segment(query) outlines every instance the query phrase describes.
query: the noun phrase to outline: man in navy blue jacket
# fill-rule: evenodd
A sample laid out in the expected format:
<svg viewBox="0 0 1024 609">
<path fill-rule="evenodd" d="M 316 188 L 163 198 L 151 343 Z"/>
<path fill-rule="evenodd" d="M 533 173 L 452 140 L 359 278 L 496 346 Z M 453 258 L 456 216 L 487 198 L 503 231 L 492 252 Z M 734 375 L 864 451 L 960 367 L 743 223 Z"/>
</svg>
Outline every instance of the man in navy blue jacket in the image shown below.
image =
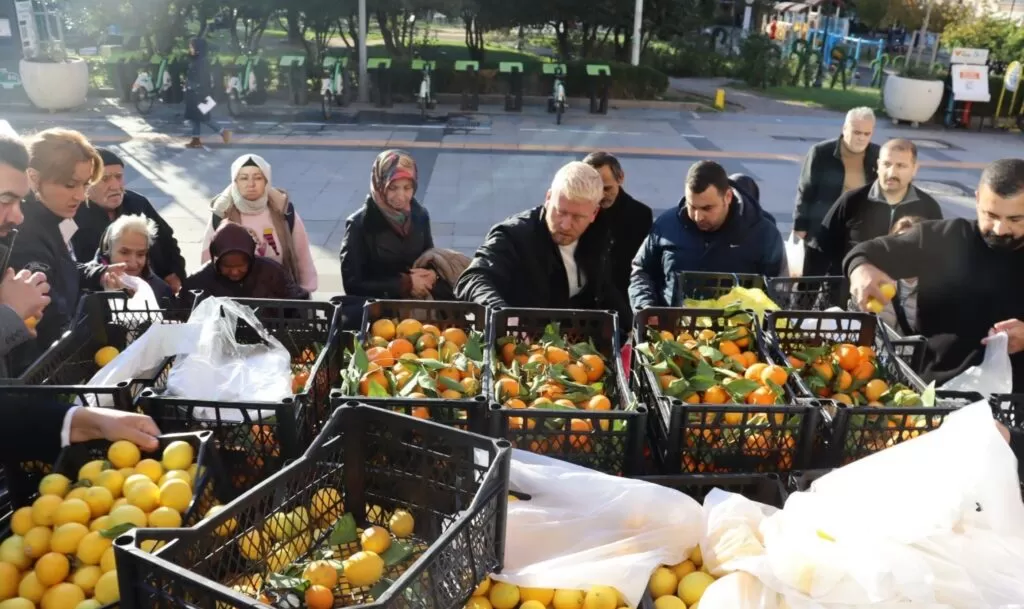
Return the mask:
<svg viewBox="0 0 1024 609">
<path fill-rule="evenodd" d="M 667 211 L 656 219 L 650 233 L 634 259 L 629 290 L 630 302 L 635 312 L 651 306 L 674 306 L 677 274 L 684 271 L 719 272 L 779 276 L 785 264 L 783 241 L 772 216 L 762 209 L 755 195 L 736 182 L 731 180 L 722 166 L 712 161 L 700 161 L 690 167 L 686 180 L 685 195 L 676 209 Z"/>
</svg>

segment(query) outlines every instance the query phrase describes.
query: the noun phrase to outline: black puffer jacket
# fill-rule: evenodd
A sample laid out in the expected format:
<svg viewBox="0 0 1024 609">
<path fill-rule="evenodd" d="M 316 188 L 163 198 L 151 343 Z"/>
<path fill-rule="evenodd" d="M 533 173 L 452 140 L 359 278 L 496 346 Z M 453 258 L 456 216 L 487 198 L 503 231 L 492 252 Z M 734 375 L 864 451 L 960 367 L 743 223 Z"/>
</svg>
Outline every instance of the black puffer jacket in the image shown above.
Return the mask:
<svg viewBox="0 0 1024 609">
<path fill-rule="evenodd" d="M 649 233 L 653 223 L 653 213 L 650 207 L 638 201 L 621 189 L 613 206 L 601 210 L 592 226 L 586 232 L 602 232 L 609 258 L 609 270 L 612 282 L 624 302 L 628 302 L 628 291 L 632 266 L 632 261 Z"/>
<path fill-rule="evenodd" d="M 807 231 L 812 235 L 817 232 L 827 212 L 843 193 L 845 170 L 841 154 L 841 137 L 821 142 L 811 147 L 803 163 L 798 183 L 793 225 L 793 231 Z M 870 184 L 877 178 L 877 167 L 880 148 L 878 144 L 870 143 L 865 151 L 864 160 L 865 183 Z"/>
<path fill-rule="evenodd" d="M 411 229 L 408 235 L 402 237 L 389 223 L 372 199 L 368 196 L 362 209 L 351 215 L 346 221 L 346 228 L 340 251 L 341 276 L 346 295 L 367 298 L 390 299 L 407 298 L 411 296 L 411 282 L 409 272 L 418 257 L 427 250 L 434 247 L 428 212 L 414 199 L 411 205 Z"/>
<path fill-rule="evenodd" d="M 566 309 L 610 309 L 618 312 L 620 330 L 628 330 L 631 324 L 631 314 L 628 304 L 615 289 L 609 267 L 608 252 L 602 231 L 586 231 L 578 242 L 574 258 L 585 280 L 584 290 L 570 299 L 567 273 L 558 247 L 552 239 L 545 221 L 545 208 L 541 206 L 513 216 L 492 228 L 467 269 L 460 278 L 456 290 L 458 299 L 492 307 L 499 306 Z"/>
</svg>

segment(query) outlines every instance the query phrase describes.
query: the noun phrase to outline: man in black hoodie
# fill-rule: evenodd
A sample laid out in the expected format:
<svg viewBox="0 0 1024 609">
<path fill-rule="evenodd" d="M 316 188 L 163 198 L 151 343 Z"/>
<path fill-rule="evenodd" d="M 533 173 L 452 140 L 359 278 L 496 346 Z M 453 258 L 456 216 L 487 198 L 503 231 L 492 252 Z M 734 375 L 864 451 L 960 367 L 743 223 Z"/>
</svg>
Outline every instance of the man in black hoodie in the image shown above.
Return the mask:
<svg viewBox="0 0 1024 609">
<path fill-rule="evenodd" d="M 878 161 L 878 178 L 864 186 L 845 192 L 829 210 L 817 231 L 812 231 L 808 241 L 803 272 L 805 277 L 841 274 L 843 257 L 858 244 L 877 237 L 889 235 L 898 220 L 907 216 L 930 220 L 942 220 L 942 209 L 933 198 L 913 185 L 912 181 L 917 171 L 917 146 L 909 140 L 900 138 L 887 141 L 880 149 Z"/>
<path fill-rule="evenodd" d="M 988 336 L 1002 330 L 1008 334 L 1015 392 L 1024 391 L 1024 321 L 1024 283 L 1018 279 L 1024 274 L 1024 159 L 1003 159 L 992 163 L 983 172 L 976 195 L 977 220 L 953 219 L 921 222 L 903 235 L 883 237 L 864 242 L 853 248 L 844 260 L 844 272 L 849 275 L 852 298 L 864 309 L 870 297 L 885 302 L 880 286 L 894 283 L 896 279 L 918 278 L 918 329 L 928 340 L 922 378 L 940 384 L 981 361 Z"/>
<path fill-rule="evenodd" d="M 157 235 L 148 253 L 150 267 L 155 274 L 166 282 L 176 294 L 180 289 L 182 282 L 186 276 L 185 263 L 172 228 L 153 207 L 147 198 L 136 192 L 125 189 L 124 176 L 125 162 L 115 153 L 107 149 L 96 148 L 104 164 L 103 174 L 97 182 L 91 185 L 88 191 L 89 200 L 78 209 L 74 218 L 78 228 L 71 240 L 77 261 L 89 261 L 97 256 L 102 237 L 112 222 L 124 215 L 143 215 L 152 220 L 157 228 Z"/>
<path fill-rule="evenodd" d="M 772 217 L 762 210 L 756 198 L 730 179 L 722 166 L 712 161 L 701 161 L 691 166 L 686 180 L 685 195 L 677 207 L 662 214 L 654 223 L 650 233 L 633 261 L 629 296 L 634 311 L 655 306 L 677 306 L 677 275 L 682 271 L 715 272 L 779 276 L 784 266 L 784 251 L 782 238 Z"/>
<path fill-rule="evenodd" d="M 631 262 L 649 232 L 653 222 L 653 216 L 651 208 L 630 196 L 622 187 L 625 179 L 625 174 L 618 159 L 607 152 L 593 152 L 582 161 L 599 171 L 604 185 L 604 195 L 600 204 L 601 209 L 595 222 L 588 230 L 603 234 L 608 249 L 609 261 L 609 268 L 614 286 L 624 302 L 628 302 L 628 291 L 631 269 Z"/>
</svg>

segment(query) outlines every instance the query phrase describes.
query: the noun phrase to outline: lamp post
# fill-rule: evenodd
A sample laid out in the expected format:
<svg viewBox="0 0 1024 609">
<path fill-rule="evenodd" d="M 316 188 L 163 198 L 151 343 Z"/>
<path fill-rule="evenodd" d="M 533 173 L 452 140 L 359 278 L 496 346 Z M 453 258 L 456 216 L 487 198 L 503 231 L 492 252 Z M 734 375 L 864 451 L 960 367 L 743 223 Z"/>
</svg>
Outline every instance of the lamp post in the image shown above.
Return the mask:
<svg viewBox="0 0 1024 609">
<path fill-rule="evenodd" d="M 360 103 L 368 103 L 370 90 L 369 88 L 367 46 L 367 7 L 366 0 L 359 0 L 358 2 L 359 68 L 359 76 L 358 99 Z"/>
<path fill-rule="evenodd" d="M 643 7 L 643 0 L 635 0 L 635 7 L 633 29 L 633 34 L 631 54 L 631 64 L 635 66 L 639 66 L 640 56 Z"/>
</svg>

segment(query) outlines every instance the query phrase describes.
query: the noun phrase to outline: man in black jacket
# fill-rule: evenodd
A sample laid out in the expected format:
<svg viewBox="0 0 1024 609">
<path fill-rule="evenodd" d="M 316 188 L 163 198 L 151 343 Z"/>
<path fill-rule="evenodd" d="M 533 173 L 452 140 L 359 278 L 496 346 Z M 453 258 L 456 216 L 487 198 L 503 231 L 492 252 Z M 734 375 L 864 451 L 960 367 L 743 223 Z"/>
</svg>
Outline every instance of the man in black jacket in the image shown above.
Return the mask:
<svg viewBox="0 0 1024 609">
<path fill-rule="evenodd" d="M 955 219 L 922 222 L 902 235 L 883 237 L 865 242 L 852 249 L 844 261 L 844 270 L 850 276 L 852 298 L 864 309 L 870 297 L 885 303 L 880 287 L 897 279 L 918 278 L 917 322 L 919 330 L 928 340 L 923 378 L 940 384 L 981 361 L 988 336 L 1002 330 L 1008 334 L 1015 392 L 1024 391 L 1024 321 L 1024 283 L 1018 279 L 1024 274 L 1024 159 L 1003 159 L 990 164 L 983 172 L 976 195 L 977 220 Z"/>
<path fill-rule="evenodd" d="M 631 317 L 628 307 L 615 289 L 608 271 L 607 249 L 601 234 L 587 230 L 597 216 L 603 189 L 600 173 L 585 163 L 572 161 L 557 172 L 543 205 L 516 215 L 494 226 L 457 284 L 456 293 L 459 299 L 493 307 L 499 306 L 568 309 L 610 309 L 619 312 L 619 329 L 629 329 Z"/>
<path fill-rule="evenodd" d="M 928 220 L 941 220 L 942 214 L 940 206 L 931 196 L 915 187 L 912 182 L 917 170 L 917 147 L 910 139 L 891 139 L 881 147 L 878 164 L 878 177 L 874 182 L 842 194 L 826 215 L 819 230 L 808 240 L 803 272 L 805 277 L 841 274 L 843 257 L 856 245 L 874 238 L 888 235 L 898 220 L 907 216 Z"/>
<path fill-rule="evenodd" d="M 149 252 L 150 266 L 154 273 L 168 284 L 175 294 L 180 290 L 182 281 L 186 276 L 185 262 L 171 227 L 153 207 L 145 196 L 124 188 L 124 162 L 119 156 L 110 150 L 99 148 L 98 152 L 104 164 L 103 176 L 90 187 L 88 192 L 89 200 L 79 208 L 74 218 L 78 228 L 71 240 L 75 256 L 80 263 L 91 260 L 96 256 L 102 236 L 110 224 L 122 215 L 143 215 L 153 220 L 157 226 L 157 237 Z"/>
<path fill-rule="evenodd" d="M 873 182 L 877 176 L 878 145 L 870 142 L 875 126 L 874 113 L 869 107 L 853 108 L 847 113 L 840 137 L 820 142 L 811 148 L 804 160 L 799 177 L 793 223 L 793 232 L 802 239 L 812 238 L 829 209 L 843 193 Z"/>
<path fill-rule="evenodd" d="M 603 234 L 609 254 L 609 262 L 613 285 L 624 302 L 628 301 L 628 291 L 632 260 L 649 232 L 653 222 L 653 214 L 651 208 L 630 196 L 622 187 L 625 175 L 620 163 L 617 158 L 607 152 L 593 152 L 582 161 L 599 171 L 604 185 L 604 195 L 600 203 L 601 209 L 595 222 L 588 230 Z"/>
</svg>

